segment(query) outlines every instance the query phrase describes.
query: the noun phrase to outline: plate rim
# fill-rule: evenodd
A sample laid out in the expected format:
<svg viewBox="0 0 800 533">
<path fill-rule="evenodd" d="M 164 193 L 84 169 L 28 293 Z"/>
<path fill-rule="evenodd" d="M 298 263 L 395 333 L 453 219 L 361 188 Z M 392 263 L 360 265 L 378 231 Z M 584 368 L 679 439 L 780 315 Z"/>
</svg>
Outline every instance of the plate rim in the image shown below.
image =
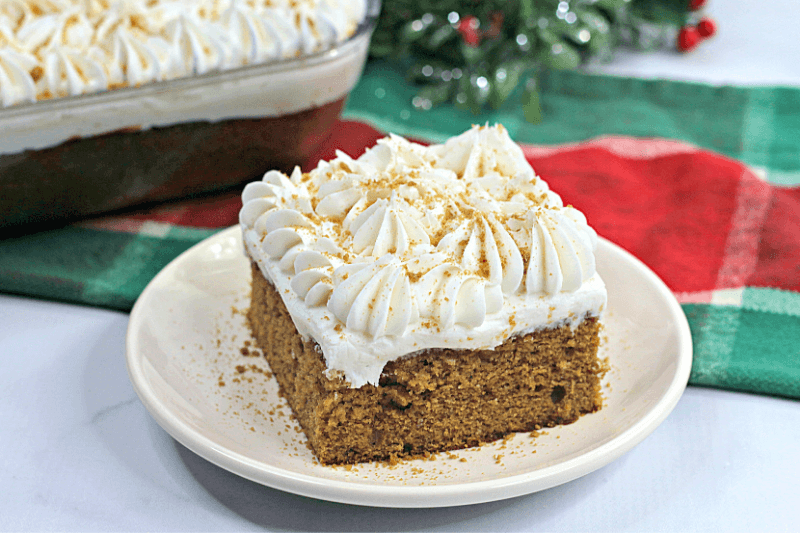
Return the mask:
<svg viewBox="0 0 800 533">
<path fill-rule="evenodd" d="M 532 471 L 493 479 L 438 485 L 403 486 L 325 479 L 302 473 L 293 472 L 267 464 L 226 448 L 189 426 L 159 400 L 143 372 L 142 363 L 146 360 L 136 348 L 136 335 L 144 303 L 168 273 L 212 241 L 241 235 L 239 226 L 235 225 L 214 234 L 195 244 L 172 260 L 154 276 L 137 299 L 131 311 L 126 336 L 126 367 L 131 384 L 146 409 L 162 429 L 194 453 L 222 468 L 254 482 L 291 493 L 328 501 L 366 506 L 402 508 L 428 508 L 475 504 L 506 499 L 547 489 L 584 476 L 621 457 L 653 432 L 674 409 L 688 384 L 693 354 L 691 336 L 688 321 L 672 291 L 647 265 L 619 245 L 600 236 L 600 245 L 609 247 L 610 251 L 633 263 L 664 300 L 677 334 L 676 350 L 677 358 L 675 372 L 664 394 L 629 428 L 596 448 L 570 459 Z"/>
</svg>

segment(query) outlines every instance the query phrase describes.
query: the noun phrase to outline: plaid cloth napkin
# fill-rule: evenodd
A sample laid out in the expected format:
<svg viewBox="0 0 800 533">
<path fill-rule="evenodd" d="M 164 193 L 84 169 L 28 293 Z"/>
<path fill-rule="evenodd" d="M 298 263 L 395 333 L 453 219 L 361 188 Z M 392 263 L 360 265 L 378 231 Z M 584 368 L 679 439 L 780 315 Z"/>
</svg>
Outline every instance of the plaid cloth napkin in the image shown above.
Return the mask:
<svg viewBox="0 0 800 533">
<path fill-rule="evenodd" d="M 796 179 L 800 161 L 794 167 L 791 143 L 800 143 L 800 136 L 766 142 L 753 132 L 713 128 L 714 135 L 740 139 L 726 151 L 740 159 L 767 165 L 758 169 L 686 142 L 612 135 L 560 146 L 522 145 L 534 169 L 569 203 L 584 211 L 598 233 L 632 252 L 661 276 L 682 304 L 692 330 L 695 354 L 690 384 L 800 398 L 800 188 L 780 185 Z M 237 192 L 166 204 L 150 209 L 88 220 L 64 228 L 0 241 L 0 291 L 124 310 L 129 310 L 145 285 L 172 258 L 220 229 L 235 224 L 241 203 Z M 377 113 L 373 99 L 396 105 L 408 90 L 394 74 L 371 68 L 352 96 L 347 116 L 360 120 L 342 120 L 318 156 L 330 159 L 338 148 L 356 157 L 387 131 L 395 131 L 436 142 L 477 122 L 476 117 L 449 108 L 421 117 L 414 111 L 385 104 L 383 116 Z M 504 121 L 517 141 L 535 138 L 539 131 L 503 110 L 479 119 Z M 592 95 L 570 88 L 578 100 L 602 107 L 594 98 L 606 99 L 614 86 L 627 81 L 593 76 Z M 790 113 L 760 120 L 771 131 L 782 131 L 794 116 Z M 546 121 L 559 121 L 559 110 L 542 90 Z M 653 115 L 662 111 L 653 99 L 638 108 Z M 693 138 L 676 118 L 677 138 Z M 717 113 L 710 100 L 698 113 Z M 552 98 L 563 98 L 564 86 Z M 602 131 L 616 131 L 618 124 Z M 555 131 L 545 122 L 544 130 Z M 450 121 L 439 121 L 449 113 Z"/>
<path fill-rule="evenodd" d="M 800 398 L 800 188 L 784 188 L 770 185 L 741 163 L 677 141 L 610 137 L 588 142 L 558 147 L 523 146 L 527 157 L 539 174 L 569 203 L 584 211 L 598 233 L 632 252 L 660 275 L 682 303 L 692 329 L 695 353 L 691 383 Z M 2 290 L 128 310 L 148 281 L 173 257 L 220 228 L 235 224 L 241 203 L 237 193 L 165 205 L 148 211 L 86 221 L 61 229 L 0 242 L 0 286 Z M 335 145 L 355 157 L 383 134 L 365 124 L 343 120 L 325 150 L 330 153 Z"/>
<path fill-rule="evenodd" d="M 501 109 L 477 115 L 445 105 L 426 111 L 409 105 L 417 89 L 405 82 L 402 73 L 383 62 L 369 63 L 360 82 L 351 94 L 346 117 L 369 123 L 383 131 L 439 142 L 464 131 L 474 123 L 501 122 L 516 142 L 551 145 L 583 141 L 606 135 L 668 138 L 683 141 L 739 160 L 763 172 L 770 183 L 785 185 L 800 185 L 800 88 L 712 86 L 703 84 L 592 75 L 569 71 L 548 71 L 540 80 L 542 123 L 528 124 L 519 108 L 519 98 L 512 95 Z"/>
</svg>

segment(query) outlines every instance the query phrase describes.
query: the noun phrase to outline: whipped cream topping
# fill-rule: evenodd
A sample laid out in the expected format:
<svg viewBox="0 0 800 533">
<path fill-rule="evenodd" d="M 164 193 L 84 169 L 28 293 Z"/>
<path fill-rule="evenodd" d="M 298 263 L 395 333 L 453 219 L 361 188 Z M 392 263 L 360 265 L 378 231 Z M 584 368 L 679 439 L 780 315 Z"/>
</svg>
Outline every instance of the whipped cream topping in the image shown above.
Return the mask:
<svg viewBox="0 0 800 533">
<path fill-rule="evenodd" d="M 4 0 L 0 5 L 0 97 L 4 106 L 51 98 L 79 95 L 125 86 L 131 86 L 306 55 L 324 50 L 350 37 L 366 14 L 366 0 Z"/>
<path fill-rule="evenodd" d="M 587 315 L 599 316 L 606 302 L 605 286 L 596 271 L 594 254 L 598 237 L 581 212 L 564 203 L 534 172 L 504 128 L 477 126 L 441 145 L 426 147 L 391 134 L 356 160 L 343 153 L 304 175 L 297 167 L 290 177 L 271 170 L 262 180 L 245 186 L 240 219 L 246 250 L 282 296 L 300 333 L 320 344 L 329 372 L 339 373 L 356 388 L 366 383 L 377 384 L 386 362 L 428 348 L 492 349 L 514 334 L 564 324 L 575 325 Z"/>
</svg>

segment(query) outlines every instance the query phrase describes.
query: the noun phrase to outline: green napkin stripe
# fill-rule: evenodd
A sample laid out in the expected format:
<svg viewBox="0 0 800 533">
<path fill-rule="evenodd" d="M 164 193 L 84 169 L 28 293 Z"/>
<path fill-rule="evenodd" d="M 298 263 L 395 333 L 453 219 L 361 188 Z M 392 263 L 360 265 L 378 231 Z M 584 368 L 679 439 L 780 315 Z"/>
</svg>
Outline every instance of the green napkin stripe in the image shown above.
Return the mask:
<svg viewBox="0 0 800 533">
<path fill-rule="evenodd" d="M 740 319 L 741 326 L 736 338 L 736 343 L 731 359 L 726 386 L 734 389 L 762 393 L 775 394 L 777 390 L 783 396 L 800 398 L 800 316 L 787 315 L 746 309 L 742 309 Z"/>
<path fill-rule="evenodd" d="M 148 282 L 171 260 L 198 242 L 219 230 L 173 226 L 157 232 L 135 234 L 76 227 L 69 227 L 57 231 L 57 236 L 47 233 L 33 235 L 7 243 L 0 278 L 4 280 L 3 291 L 68 301 L 75 301 L 124 311 L 129 310 Z M 800 398 L 800 294 L 769 288 L 748 287 L 741 291 L 740 305 L 683 304 L 692 332 L 695 358 L 689 383 L 768 394 L 780 391 L 783 396 Z M 82 243 L 101 241 L 103 253 L 83 254 Z M 63 248 L 70 255 L 55 252 L 58 248 L 48 244 L 54 239 L 73 244 Z M 23 259 L 29 268 L 26 272 L 15 263 Z M 34 253 L 44 264 L 29 259 Z"/>
<path fill-rule="evenodd" d="M 121 252 L 136 235 L 131 234 L 103 231 L 75 226 L 69 226 L 64 228 L 27 235 L 3 241 L 1 262 L 3 271 L 7 273 L 23 272 L 28 276 L 64 280 L 69 283 L 82 285 L 102 272 Z"/>
<path fill-rule="evenodd" d="M 602 135 L 621 135 L 639 137 L 661 137 L 679 140 L 736 158 L 750 165 L 765 167 L 769 178 L 782 185 L 800 185 L 800 107 L 800 89 L 773 87 L 717 87 L 695 83 L 636 79 L 569 72 L 549 71 L 542 77 L 540 85 L 543 121 L 535 125 L 525 122 L 519 108 L 519 99 L 513 96 L 499 110 L 486 110 L 476 115 L 447 103 L 426 112 L 409 105 L 417 89 L 405 81 L 400 71 L 387 63 L 372 62 L 367 65 L 361 81 L 351 93 L 344 116 L 366 122 L 383 131 L 438 142 L 467 129 L 471 124 L 501 122 L 518 142 L 546 145 L 579 142 Z"/>
<path fill-rule="evenodd" d="M 800 398 L 800 316 L 729 306 L 716 306 L 709 304 L 682 304 L 692 331 L 694 355 L 690 384 L 775 395 L 778 390 L 781 396 Z"/>
<path fill-rule="evenodd" d="M 782 186 L 791 187 L 800 185 L 800 171 L 784 171 L 773 169 L 767 169 L 767 179 L 771 184 Z"/>
<path fill-rule="evenodd" d="M 195 244 L 216 233 L 220 229 L 204 229 L 175 226 L 169 226 L 163 235 L 155 235 L 148 233 L 141 233 L 134 236 L 104 270 L 90 279 L 85 280 L 82 300 L 91 304 L 118 309 L 130 309 L 149 281 L 165 266 L 172 260 Z M 116 232 L 107 232 L 97 231 L 111 238 L 120 235 Z"/>
<path fill-rule="evenodd" d="M 732 306 L 716 306 L 709 304 L 681 304 L 687 317 L 692 334 L 693 348 L 693 365 L 690 379 L 690 383 L 703 384 L 723 383 L 727 381 L 730 360 L 734 351 L 736 337 L 740 324 L 741 308 Z"/>
<path fill-rule="evenodd" d="M 744 109 L 744 115 L 742 135 L 742 144 L 740 158 L 749 162 L 754 165 L 763 166 L 771 168 L 769 152 L 774 140 L 775 103 L 775 94 L 771 92 L 760 94 L 754 91 L 749 93 L 748 103 Z"/>
<path fill-rule="evenodd" d="M 82 303 L 81 296 L 83 292 L 83 282 L 57 277 L 53 275 L 45 275 L 28 272 L 20 272 L 12 269 L 0 268 L 0 279 L 2 283 L 0 287 L 0 293 L 16 294 L 27 297 L 36 297 L 45 299 L 70 303 Z"/>
<path fill-rule="evenodd" d="M 199 242 L 227 228 L 213 228 L 215 229 L 188 227 L 174 225 L 170 227 L 167 237 L 169 239 L 174 239 L 182 241 L 190 241 Z"/>
<path fill-rule="evenodd" d="M 745 287 L 743 292 L 742 305 L 744 309 L 761 312 L 787 315 L 791 316 L 800 317 L 800 293 L 771 288 L 751 287 Z"/>
<path fill-rule="evenodd" d="M 140 234 L 77 226 L 70 226 L 56 230 L 28 235 L 4 241 L 0 270 L 0 291 L 69 302 L 75 302 L 128 311 L 148 282 L 171 260 L 192 246 L 221 230 L 165 225 L 157 227 L 149 223 L 140 228 Z"/>
</svg>

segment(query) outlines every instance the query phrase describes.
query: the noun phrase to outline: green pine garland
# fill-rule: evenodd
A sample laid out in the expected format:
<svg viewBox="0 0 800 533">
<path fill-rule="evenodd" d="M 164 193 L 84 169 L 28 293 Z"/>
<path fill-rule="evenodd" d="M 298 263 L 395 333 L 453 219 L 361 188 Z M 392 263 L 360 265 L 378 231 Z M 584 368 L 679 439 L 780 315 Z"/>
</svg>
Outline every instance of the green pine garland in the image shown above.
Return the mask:
<svg viewBox="0 0 800 533">
<path fill-rule="evenodd" d="M 646 48 L 664 45 L 689 17 L 687 0 L 386 0 L 371 45 L 370 56 L 402 64 L 407 70 L 409 80 L 421 87 L 413 102 L 414 107 L 426 109 L 448 101 L 477 113 L 484 106 L 499 108 L 519 86 L 524 87 L 521 98 L 526 118 L 533 123 L 541 120 L 535 78 L 543 69 L 573 69 L 590 60 L 609 61 L 616 47 L 625 44 Z"/>
</svg>

